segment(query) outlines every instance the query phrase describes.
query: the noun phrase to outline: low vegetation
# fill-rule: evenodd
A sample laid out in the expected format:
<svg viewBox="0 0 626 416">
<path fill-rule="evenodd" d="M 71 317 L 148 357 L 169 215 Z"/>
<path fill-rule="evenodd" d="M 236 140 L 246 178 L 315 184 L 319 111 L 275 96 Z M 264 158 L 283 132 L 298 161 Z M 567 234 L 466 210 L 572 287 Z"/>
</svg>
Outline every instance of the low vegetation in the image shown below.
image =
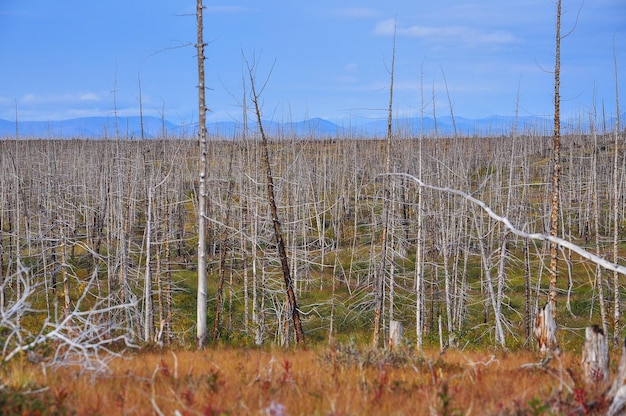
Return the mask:
<svg viewBox="0 0 626 416">
<path fill-rule="evenodd" d="M 605 386 L 599 384 L 587 386 L 581 382 L 579 357 L 568 352 L 549 366 L 529 365 L 537 359 L 532 353 L 446 351 L 442 354 L 431 350 L 419 355 L 407 350 L 381 352 L 360 349 L 354 345 L 337 344 L 329 348 L 313 348 L 290 350 L 263 348 L 212 348 L 202 351 L 155 351 L 129 355 L 112 363 L 110 375 L 94 379 L 90 374 L 64 369 L 46 373 L 40 366 L 24 362 L 13 362 L 2 369 L 3 387 L 0 393 L 0 414 L 137 415 L 145 414 L 186 415 L 460 415 L 472 414 L 491 415 L 605 414 L 607 407 L 601 394 Z"/>
</svg>

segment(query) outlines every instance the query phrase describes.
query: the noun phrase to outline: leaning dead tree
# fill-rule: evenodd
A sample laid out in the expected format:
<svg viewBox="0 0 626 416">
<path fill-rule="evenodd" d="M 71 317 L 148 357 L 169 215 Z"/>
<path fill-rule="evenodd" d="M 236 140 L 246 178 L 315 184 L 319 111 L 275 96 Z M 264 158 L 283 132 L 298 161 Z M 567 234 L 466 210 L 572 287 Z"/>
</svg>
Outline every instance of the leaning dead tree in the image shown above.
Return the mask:
<svg viewBox="0 0 626 416">
<path fill-rule="evenodd" d="M 275 198 L 274 183 L 269 154 L 269 143 L 263 127 L 259 102 L 259 98 L 263 88 L 257 92 L 254 71 L 254 65 L 247 64 L 248 72 L 251 85 L 251 93 L 262 143 L 262 164 L 265 171 L 267 186 L 267 195 L 273 224 L 273 228 L 284 281 L 290 315 L 294 326 L 295 335 L 297 344 L 304 344 L 305 338 L 293 284 L 289 262 L 283 237 Z"/>
</svg>

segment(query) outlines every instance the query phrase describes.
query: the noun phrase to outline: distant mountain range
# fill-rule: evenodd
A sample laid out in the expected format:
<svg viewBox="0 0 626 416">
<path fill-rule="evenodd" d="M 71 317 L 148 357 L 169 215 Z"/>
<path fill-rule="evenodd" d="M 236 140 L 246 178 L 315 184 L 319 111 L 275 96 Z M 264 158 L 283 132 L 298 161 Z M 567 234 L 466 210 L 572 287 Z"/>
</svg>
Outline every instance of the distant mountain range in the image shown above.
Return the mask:
<svg viewBox="0 0 626 416">
<path fill-rule="evenodd" d="M 88 117 L 54 121 L 18 121 L 17 134 L 20 138 L 75 138 L 96 139 L 107 138 L 112 139 L 117 137 L 135 139 L 165 137 L 193 137 L 197 132 L 197 124 L 181 125 L 156 117 L 148 116 L 142 117 L 131 117 Z M 429 117 L 401 118 L 393 120 L 394 131 L 403 137 L 432 136 L 450 136 L 455 134 L 459 136 L 496 136 L 509 134 L 516 123 L 516 118 L 512 116 L 494 116 L 478 119 L 445 116 L 435 119 Z M 387 120 L 352 121 L 339 124 L 320 118 L 315 118 L 302 121 L 290 122 L 263 121 L 263 126 L 266 133 L 272 137 L 283 136 L 296 136 L 304 138 L 324 138 L 343 137 L 368 138 L 385 137 L 387 130 Z M 553 122 L 551 118 L 532 116 L 517 117 L 517 132 L 521 133 L 528 132 L 544 134 L 550 134 Z M 241 137 L 244 129 L 242 123 L 234 121 L 207 122 L 208 133 L 212 136 L 227 139 Z M 0 119 L 0 138 L 16 138 L 16 122 Z M 588 130 L 588 123 L 581 123 L 579 119 L 571 123 L 566 120 L 561 124 L 564 132 Z M 257 131 L 257 123 L 249 123 L 248 132 Z M 611 119 L 606 122 L 610 130 L 615 124 L 615 120 Z M 621 118 L 626 120 L 626 112 Z"/>
<path fill-rule="evenodd" d="M 17 132 L 20 138 L 114 138 L 118 137 L 142 139 L 142 121 L 140 117 L 120 117 L 116 119 L 111 117 L 86 117 L 55 121 L 18 121 Z M 172 132 L 179 131 L 179 126 L 166 120 L 155 117 L 143 117 L 143 125 L 144 137 L 151 138 L 160 136 L 164 132 Z M 16 125 L 15 121 L 0 120 L 0 137 L 13 139 L 16 135 Z"/>
</svg>

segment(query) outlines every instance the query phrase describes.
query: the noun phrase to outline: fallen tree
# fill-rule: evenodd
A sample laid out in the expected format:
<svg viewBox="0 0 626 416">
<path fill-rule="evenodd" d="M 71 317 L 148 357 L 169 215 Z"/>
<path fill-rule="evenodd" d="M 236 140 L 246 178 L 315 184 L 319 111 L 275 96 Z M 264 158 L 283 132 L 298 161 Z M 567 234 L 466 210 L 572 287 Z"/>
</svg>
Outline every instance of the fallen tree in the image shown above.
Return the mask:
<svg viewBox="0 0 626 416">
<path fill-rule="evenodd" d="M 99 373 L 108 371 L 108 364 L 113 358 L 120 357 L 127 347 L 134 347 L 133 336 L 126 327 L 116 324 L 110 318 L 112 314 L 130 308 L 135 308 L 136 304 L 131 303 L 111 306 L 107 306 L 105 299 L 88 296 L 97 278 L 97 268 L 92 274 L 72 308 L 60 318 L 49 316 L 42 320 L 36 334 L 22 323 L 25 315 L 42 312 L 31 307 L 40 285 L 32 285 L 28 268 L 20 264 L 17 271 L 1 285 L 0 290 L 4 293 L 8 292 L 10 286 L 19 286 L 19 295 L 12 300 L 7 300 L 0 309 L 0 351 L 2 361 L 7 362 L 23 355 L 31 362 L 39 362 L 49 367 L 70 366 L 77 367 L 82 371 Z"/>
</svg>

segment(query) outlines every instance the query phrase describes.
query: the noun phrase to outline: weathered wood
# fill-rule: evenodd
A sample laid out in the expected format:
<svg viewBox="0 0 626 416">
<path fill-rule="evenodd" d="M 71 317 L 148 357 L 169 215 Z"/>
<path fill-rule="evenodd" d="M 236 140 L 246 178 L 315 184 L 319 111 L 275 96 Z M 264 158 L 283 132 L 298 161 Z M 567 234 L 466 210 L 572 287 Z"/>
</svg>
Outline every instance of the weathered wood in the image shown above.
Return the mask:
<svg viewBox="0 0 626 416">
<path fill-rule="evenodd" d="M 389 333 L 389 348 L 392 349 L 400 345 L 401 345 L 403 333 L 403 326 L 401 322 L 395 320 L 391 320 L 389 327 L 390 328 Z"/>
<path fill-rule="evenodd" d="M 626 341 L 622 347 L 622 354 L 617 372 L 613 380 L 611 387 L 607 393 L 606 396 L 607 401 L 611 403 L 610 407 L 606 415 L 622 415 L 626 409 Z"/>
<path fill-rule="evenodd" d="M 585 336 L 585 341 L 582 356 L 582 364 L 585 383 L 592 384 L 609 381 L 609 359 L 607 338 L 602 329 L 597 325 L 586 327 Z"/>
<path fill-rule="evenodd" d="M 552 306 L 550 302 L 547 302 L 544 307 L 537 312 L 535 323 L 534 334 L 538 344 L 539 349 L 542 354 L 548 353 L 557 349 L 556 330 L 556 323 L 552 311 Z"/>
</svg>

